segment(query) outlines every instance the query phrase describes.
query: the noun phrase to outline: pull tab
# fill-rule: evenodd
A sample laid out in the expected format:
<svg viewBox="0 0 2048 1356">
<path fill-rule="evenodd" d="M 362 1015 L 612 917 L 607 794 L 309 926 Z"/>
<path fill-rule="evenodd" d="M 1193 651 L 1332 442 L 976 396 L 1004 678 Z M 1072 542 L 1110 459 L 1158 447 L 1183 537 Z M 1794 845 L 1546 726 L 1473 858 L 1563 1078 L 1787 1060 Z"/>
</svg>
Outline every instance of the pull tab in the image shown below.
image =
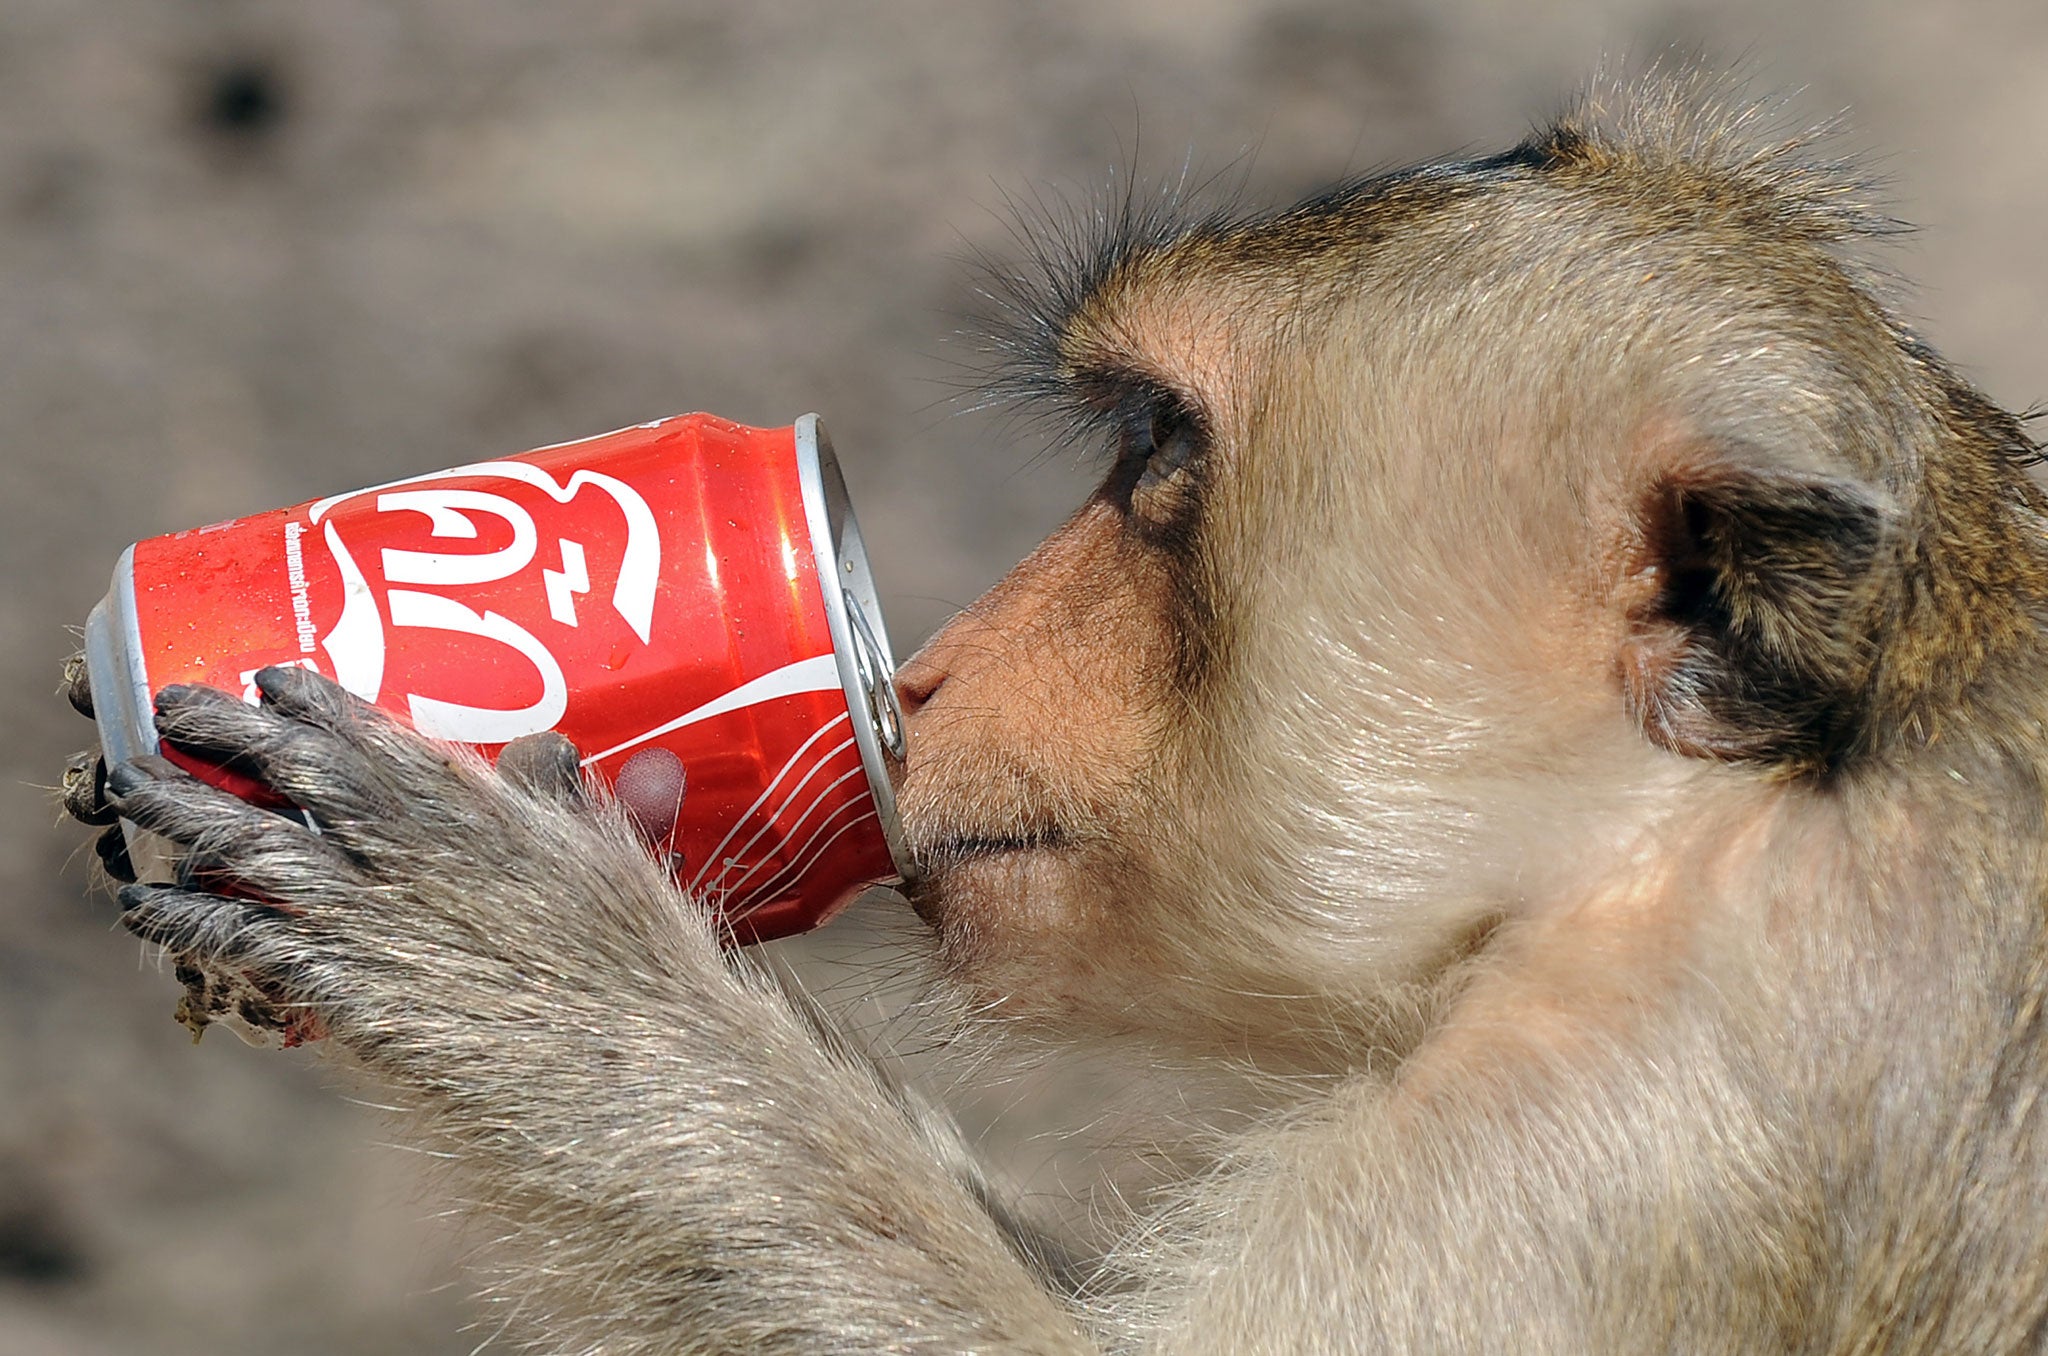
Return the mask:
<svg viewBox="0 0 2048 1356">
<path fill-rule="evenodd" d="M 849 591 L 842 590 L 843 599 L 854 637 L 853 648 L 857 671 L 866 700 L 868 716 L 890 757 L 901 760 L 905 754 L 902 711 L 887 664 L 862 606 Z"/>
</svg>

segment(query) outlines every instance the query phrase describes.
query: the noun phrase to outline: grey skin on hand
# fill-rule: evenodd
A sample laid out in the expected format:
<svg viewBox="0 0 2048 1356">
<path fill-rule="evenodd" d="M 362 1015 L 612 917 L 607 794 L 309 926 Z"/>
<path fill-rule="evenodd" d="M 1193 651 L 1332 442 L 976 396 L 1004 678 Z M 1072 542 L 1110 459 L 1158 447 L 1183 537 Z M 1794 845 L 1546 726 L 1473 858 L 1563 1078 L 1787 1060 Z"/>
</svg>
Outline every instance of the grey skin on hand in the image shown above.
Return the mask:
<svg viewBox="0 0 2048 1356">
<path fill-rule="evenodd" d="M 820 1032 L 765 973 L 730 954 L 710 911 L 678 889 L 641 840 L 627 805 L 583 792 L 573 748 L 551 736 L 512 751 L 502 777 L 465 750 L 425 739 L 319 677 L 295 668 L 259 672 L 257 704 L 203 688 L 171 687 L 158 695 L 157 725 L 167 745 L 230 764 L 289 802 L 286 813 L 241 800 L 156 757 L 132 760 L 105 774 L 106 804 L 177 849 L 176 879 L 121 888 L 124 926 L 167 949 L 187 990 L 180 1016 L 196 1029 L 226 1012 L 295 1041 L 324 1037 L 394 1089 L 422 1138 L 464 1165 L 479 1209 L 520 1223 L 504 1244 L 508 1263 L 545 1290 L 558 1349 L 664 1353 L 686 1350 L 1079 1350 L 1078 1333 L 991 1209 L 991 1190 L 951 1126 L 849 1044 Z M 622 1255 L 675 1291 L 669 1302 L 584 1308 L 593 1275 L 609 1284 Z M 649 788 L 678 797 L 681 783 L 649 764 Z M 788 1295 L 805 1296 L 801 1324 L 789 1321 Z"/>
<path fill-rule="evenodd" d="M 606 820 L 588 791 L 574 743 L 552 732 L 525 737 L 502 750 L 496 777 L 479 761 L 413 735 L 390 718 L 305 669 L 280 668 L 259 673 L 255 705 L 208 687 L 173 686 L 159 694 L 155 721 L 165 745 L 251 778 L 275 792 L 283 809 L 252 804 L 199 780 L 163 757 L 144 757 L 110 769 L 96 750 L 73 755 L 64 772 L 64 807 L 73 818 L 102 829 L 95 846 L 108 875 L 120 882 L 123 926 L 170 952 L 187 991 L 178 1016 L 196 1031 L 226 1011 L 294 1040 L 325 1033 L 328 1016 L 356 986 L 346 972 L 383 952 L 430 941 L 437 930 L 431 910 L 414 908 L 408 925 L 348 900 L 397 898 L 430 874 L 459 892 L 462 869 L 519 873 L 520 862 L 507 860 L 540 821 Z M 177 853 L 172 881 L 137 883 L 120 819 L 170 841 Z M 65 695 L 82 714 L 93 710 L 82 662 L 66 672 Z M 386 937 L 350 935 L 334 926 L 345 915 L 359 927 L 393 926 Z M 476 840 L 465 845 L 458 824 Z M 475 897 L 491 893 L 479 880 Z"/>
<path fill-rule="evenodd" d="M 72 820 L 105 831 L 95 836 L 93 848 L 111 879 L 126 883 L 137 880 L 117 811 L 108 794 L 108 770 L 103 753 L 96 748 L 78 751 L 66 760 L 61 785 L 63 809 Z M 576 745 L 555 732 L 550 731 L 515 739 L 502 750 L 496 764 L 500 774 L 535 795 L 566 805 L 580 804 L 587 795 Z M 59 689 L 75 711 L 91 720 L 96 715 L 84 654 L 75 654 L 67 660 Z"/>
</svg>

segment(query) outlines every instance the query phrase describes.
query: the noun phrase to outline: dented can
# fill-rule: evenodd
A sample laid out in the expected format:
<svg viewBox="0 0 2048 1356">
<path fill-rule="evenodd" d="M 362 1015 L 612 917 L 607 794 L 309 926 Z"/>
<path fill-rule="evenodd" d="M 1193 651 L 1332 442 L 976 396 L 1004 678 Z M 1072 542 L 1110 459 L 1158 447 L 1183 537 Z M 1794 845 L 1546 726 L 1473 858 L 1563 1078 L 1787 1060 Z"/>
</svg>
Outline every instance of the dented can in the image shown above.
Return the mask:
<svg viewBox="0 0 2048 1356">
<path fill-rule="evenodd" d="M 254 673 L 271 664 L 313 669 L 431 736 L 472 746 L 488 757 L 518 737 L 553 729 L 576 743 L 586 769 L 611 784 L 623 777 L 681 788 L 675 822 L 641 823 L 681 884 L 716 907 L 737 941 L 765 940 L 815 927 L 867 886 L 909 874 L 890 778 L 903 754 L 902 716 L 891 680 L 894 667 L 857 524 L 830 443 L 815 415 L 780 429 L 753 429 L 693 413 L 497 460 L 469 464 L 137 543 L 119 558 L 110 592 L 89 617 L 85 647 L 103 748 L 110 763 L 157 751 L 230 790 L 256 789 L 158 742 L 152 695 L 170 684 L 206 684 L 255 698 Z M 157 859 L 143 833 L 125 825 L 138 864 Z"/>
</svg>

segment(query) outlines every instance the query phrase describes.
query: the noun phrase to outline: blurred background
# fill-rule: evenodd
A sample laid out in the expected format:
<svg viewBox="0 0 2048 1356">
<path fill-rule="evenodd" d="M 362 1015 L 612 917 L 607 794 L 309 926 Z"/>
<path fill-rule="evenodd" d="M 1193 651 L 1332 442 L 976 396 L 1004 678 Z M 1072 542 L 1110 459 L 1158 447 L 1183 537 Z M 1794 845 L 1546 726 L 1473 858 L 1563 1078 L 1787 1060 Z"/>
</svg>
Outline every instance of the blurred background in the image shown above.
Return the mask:
<svg viewBox="0 0 2048 1356">
<path fill-rule="evenodd" d="M 901 655 L 991 581 L 1079 500 L 1085 471 L 952 398 L 972 351 L 953 335 L 981 305 L 969 255 L 1016 256 L 1010 201 L 1081 199 L 1132 167 L 1153 178 L 1226 169 L 1253 202 L 1281 201 L 1350 171 L 1508 142 L 1561 104 L 1603 57 L 1692 47 L 1748 67 L 1816 119 L 1846 108 L 1900 214 L 1926 228 L 1890 253 L 1933 340 L 2009 407 L 2047 398 L 2048 8 L 2033 0 L 1960 4 L 1643 0 L 1537 5 L 1485 0 L 1057 0 L 1037 5 L 471 0 L 0 0 L 0 712 L 0 1356 L 465 1353 L 491 1336 L 490 1308 L 466 1296 L 441 1189 L 315 1058 L 248 1050 L 220 1032 L 195 1049 L 170 1018 L 176 987 L 117 929 L 79 829 L 59 822 L 54 791 L 63 757 L 91 734 L 54 696 L 60 666 L 120 547 L 144 536 L 696 407 L 759 424 L 822 411 L 839 447 Z M 1036 1112 L 1014 1100 L 994 1123 L 992 1135 L 1030 1134 Z"/>
</svg>

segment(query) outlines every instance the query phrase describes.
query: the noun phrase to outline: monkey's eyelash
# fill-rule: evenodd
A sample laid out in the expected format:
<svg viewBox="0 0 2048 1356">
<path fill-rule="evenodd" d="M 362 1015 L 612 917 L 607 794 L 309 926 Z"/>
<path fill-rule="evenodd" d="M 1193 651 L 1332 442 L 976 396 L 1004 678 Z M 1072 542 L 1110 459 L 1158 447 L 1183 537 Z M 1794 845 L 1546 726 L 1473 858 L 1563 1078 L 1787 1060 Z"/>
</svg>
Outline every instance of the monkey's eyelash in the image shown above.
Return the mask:
<svg viewBox="0 0 2048 1356">
<path fill-rule="evenodd" d="M 1119 464 L 1138 472 L 1132 482 L 1133 493 L 1141 493 L 1174 477 L 1192 463 L 1203 444 L 1200 422 L 1177 397 L 1154 395 L 1126 409 L 1120 422 L 1118 453 Z"/>
<path fill-rule="evenodd" d="M 1077 373 L 1068 378 L 1068 389 L 1079 419 L 1107 433 L 1107 450 L 1113 459 L 1108 485 L 1122 499 L 1170 480 L 1199 461 L 1208 444 L 1208 422 L 1200 406 L 1176 390 L 1150 376 L 1120 369 Z"/>
</svg>

